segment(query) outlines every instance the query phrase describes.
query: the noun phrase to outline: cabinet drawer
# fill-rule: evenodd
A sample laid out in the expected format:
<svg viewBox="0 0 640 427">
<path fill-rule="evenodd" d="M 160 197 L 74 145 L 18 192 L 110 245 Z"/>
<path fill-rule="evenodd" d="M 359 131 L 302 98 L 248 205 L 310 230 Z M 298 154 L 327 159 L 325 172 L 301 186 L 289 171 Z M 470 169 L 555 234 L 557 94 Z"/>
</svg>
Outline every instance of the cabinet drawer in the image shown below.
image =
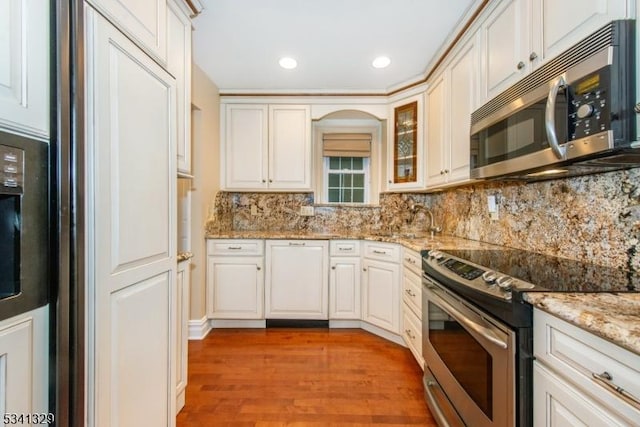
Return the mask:
<svg viewBox="0 0 640 427">
<path fill-rule="evenodd" d="M 264 249 L 263 241 L 261 240 L 229 239 L 231 240 L 211 239 L 207 240 L 207 255 L 263 255 Z"/>
<path fill-rule="evenodd" d="M 330 256 L 360 256 L 360 241 L 356 240 L 331 240 L 330 243 Z"/>
<path fill-rule="evenodd" d="M 404 304 L 403 312 L 402 331 L 402 335 L 406 343 L 420 366 L 424 371 L 424 361 L 422 353 L 422 329 L 421 322 L 409 308 Z"/>
<path fill-rule="evenodd" d="M 421 312 L 422 308 L 422 298 L 421 294 L 422 290 L 421 285 L 421 277 L 419 276 L 409 269 L 405 268 L 402 282 L 403 282 L 402 290 L 403 300 L 414 312 L 420 320 L 422 316 Z"/>
<path fill-rule="evenodd" d="M 364 255 L 366 258 L 382 260 L 384 261 L 399 262 L 400 258 L 400 246 L 392 244 L 375 242 L 364 242 Z"/>
<path fill-rule="evenodd" d="M 421 275 L 422 270 L 421 257 L 418 253 L 410 249 L 404 249 L 403 262 L 404 266 L 419 275 Z"/>
<path fill-rule="evenodd" d="M 548 366 L 560 376 L 596 398 L 614 412 L 629 419 L 640 420 L 640 408 L 635 408 L 624 400 L 618 392 L 594 378 L 592 374 L 602 374 L 606 372 L 610 377 L 610 383 L 624 390 L 634 396 L 640 397 L 640 356 L 618 346 L 553 316 L 536 309 L 534 313 L 534 354 L 537 360 Z"/>
</svg>

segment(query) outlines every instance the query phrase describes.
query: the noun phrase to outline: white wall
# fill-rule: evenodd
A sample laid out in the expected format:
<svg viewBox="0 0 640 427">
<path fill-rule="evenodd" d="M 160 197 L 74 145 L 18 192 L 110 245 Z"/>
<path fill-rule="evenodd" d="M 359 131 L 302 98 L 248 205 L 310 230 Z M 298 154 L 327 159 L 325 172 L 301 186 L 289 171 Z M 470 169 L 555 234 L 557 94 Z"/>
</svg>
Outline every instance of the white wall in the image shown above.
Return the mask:
<svg viewBox="0 0 640 427">
<path fill-rule="evenodd" d="M 218 88 L 204 73 L 197 65 L 193 63 L 192 72 L 192 174 L 196 177 L 192 180 L 191 239 L 191 246 L 193 254 L 191 265 L 191 295 L 190 320 L 201 320 L 206 316 L 205 305 L 205 281 L 206 263 L 205 240 L 205 224 L 210 212 L 216 193 L 220 190 L 219 173 L 219 109 L 220 101 Z"/>
</svg>

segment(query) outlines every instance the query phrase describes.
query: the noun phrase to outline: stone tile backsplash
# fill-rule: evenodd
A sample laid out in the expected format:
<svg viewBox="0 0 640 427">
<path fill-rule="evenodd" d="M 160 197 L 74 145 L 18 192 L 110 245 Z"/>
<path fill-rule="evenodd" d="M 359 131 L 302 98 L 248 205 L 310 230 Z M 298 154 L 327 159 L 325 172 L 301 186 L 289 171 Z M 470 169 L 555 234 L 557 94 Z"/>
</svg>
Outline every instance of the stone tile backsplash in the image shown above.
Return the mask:
<svg viewBox="0 0 640 427">
<path fill-rule="evenodd" d="M 207 224 L 207 233 L 212 234 L 225 230 L 248 231 L 280 231 L 325 233 L 349 235 L 366 233 L 427 232 L 430 221 L 425 207 L 432 210 L 437 225 L 443 228 L 443 233 L 454 236 L 622 268 L 640 271 L 639 237 L 640 225 L 640 168 L 617 172 L 533 183 L 503 182 L 479 183 L 432 194 L 412 193 L 381 193 L 380 205 L 359 207 L 317 205 L 314 216 L 299 216 L 300 206 L 313 206 L 313 193 L 218 193 L 215 200 L 214 212 Z M 490 194 L 496 196 L 498 203 L 498 220 L 491 220 L 487 208 L 487 198 Z M 257 214 L 252 216 L 252 205 Z"/>
</svg>

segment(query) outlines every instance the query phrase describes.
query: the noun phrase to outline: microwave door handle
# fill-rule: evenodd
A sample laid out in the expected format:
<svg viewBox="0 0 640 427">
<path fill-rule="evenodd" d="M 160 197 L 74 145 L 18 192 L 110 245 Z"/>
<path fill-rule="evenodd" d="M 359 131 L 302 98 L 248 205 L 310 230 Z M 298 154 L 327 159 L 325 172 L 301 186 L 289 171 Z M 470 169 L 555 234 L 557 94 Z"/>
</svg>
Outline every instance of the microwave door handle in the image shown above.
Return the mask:
<svg viewBox="0 0 640 427">
<path fill-rule="evenodd" d="M 557 137 L 555 123 L 555 111 L 557 94 L 561 87 L 566 87 L 566 82 L 563 76 L 560 76 L 553 84 L 548 94 L 545 112 L 545 126 L 549 144 L 553 152 L 558 159 L 565 159 L 565 147 L 560 147 Z"/>
</svg>

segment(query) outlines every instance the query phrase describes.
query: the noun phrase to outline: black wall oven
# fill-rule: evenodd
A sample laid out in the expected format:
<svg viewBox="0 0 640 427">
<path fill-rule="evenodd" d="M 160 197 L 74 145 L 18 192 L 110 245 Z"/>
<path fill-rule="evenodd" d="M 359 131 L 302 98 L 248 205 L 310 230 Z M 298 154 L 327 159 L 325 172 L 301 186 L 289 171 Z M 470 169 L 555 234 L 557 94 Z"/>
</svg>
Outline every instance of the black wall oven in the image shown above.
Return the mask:
<svg viewBox="0 0 640 427">
<path fill-rule="evenodd" d="M 49 148 L 47 143 L 10 134 L 0 132 L 0 321 L 42 306 L 48 302 L 49 284 L 49 203 L 48 157 Z"/>
</svg>

